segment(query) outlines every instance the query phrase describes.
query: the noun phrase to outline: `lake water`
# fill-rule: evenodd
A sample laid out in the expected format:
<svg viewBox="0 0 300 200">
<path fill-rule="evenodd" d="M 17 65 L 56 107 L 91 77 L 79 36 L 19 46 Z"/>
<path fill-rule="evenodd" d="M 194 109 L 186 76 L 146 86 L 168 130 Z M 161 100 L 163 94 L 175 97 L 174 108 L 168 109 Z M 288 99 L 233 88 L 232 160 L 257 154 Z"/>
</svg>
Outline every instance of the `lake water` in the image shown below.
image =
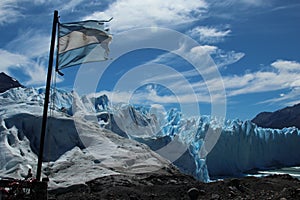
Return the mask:
<svg viewBox="0 0 300 200">
<path fill-rule="evenodd" d="M 286 167 L 278 169 L 262 171 L 257 171 L 257 174 L 250 174 L 256 176 L 260 176 L 276 174 L 288 174 L 294 177 L 299 179 L 300 181 L 300 167 L 298 166 L 296 167 Z"/>
<path fill-rule="evenodd" d="M 288 174 L 300 180 L 300 166 L 296 166 L 298 167 L 286 167 L 277 169 L 263 170 L 252 170 L 247 173 L 246 173 L 243 175 L 235 177 L 227 176 L 210 177 L 211 179 L 211 181 L 215 181 L 222 180 L 228 178 L 240 178 L 246 176 L 251 176 L 260 177 L 277 174 L 277 175 L 284 174 Z"/>
</svg>

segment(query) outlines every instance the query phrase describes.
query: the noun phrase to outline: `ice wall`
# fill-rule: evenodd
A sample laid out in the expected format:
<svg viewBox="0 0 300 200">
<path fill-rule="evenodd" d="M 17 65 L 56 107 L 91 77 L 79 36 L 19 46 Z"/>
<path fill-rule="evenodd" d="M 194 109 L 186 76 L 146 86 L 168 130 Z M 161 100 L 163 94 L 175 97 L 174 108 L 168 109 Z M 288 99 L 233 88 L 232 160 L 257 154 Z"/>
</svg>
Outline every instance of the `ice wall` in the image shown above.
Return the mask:
<svg viewBox="0 0 300 200">
<path fill-rule="evenodd" d="M 258 169 L 273 168 L 287 166 L 300 165 L 300 156 L 299 152 L 300 148 L 300 134 L 299 130 L 293 127 L 289 128 L 285 128 L 281 130 L 277 129 L 270 129 L 257 127 L 257 126 L 249 121 L 242 122 L 237 120 L 229 122 L 223 128 L 221 136 L 212 151 L 207 156 L 206 162 L 211 176 L 226 176 L 239 175 L 242 173 L 252 169 Z"/>
<path fill-rule="evenodd" d="M 185 118 L 184 115 L 175 109 L 168 111 L 158 123 L 156 115 L 162 115 L 162 113 L 151 114 L 149 109 L 123 105 L 122 109 L 118 109 L 111 118 L 117 117 L 122 123 L 114 123 L 111 127 L 120 126 L 116 133 L 120 134 L 134 135 L 131 138 L 148 145 L 152 150 L 157 151 L 167 145 L 173 140 L 175 136 L 178 136 L 181 142 L 187 146 L 187 151 L 182 153 L 178 160 L 173 162 L 183 171 L 190 174 L 203 181 L 207 181 L 211 178 L 223 176 L 238 176 L 243 174 L 250 170 L 257 169 L 264 169 L 298 165 L 300 164 L 300 154 L 298 153 L 300 149 L 300 131 L 294 127 L 286 128 L 281 130 L 275 129 L 261 128 L 257 126 L 249 121 L 229 120 L 224 123 L 216 118 L 212 118 L 209 116 L 202 116 L 195 118 Z M 209 129 L 213 132 L 221 129 L 221 134 L 216 144 L 212 150 L 205 158 L 201 157 L 200 150 L 205 143 L 204 139 Z M 127 128 L 122 128 L 125 122 Z M 138 130 L 134 127 L 138 125 Z"/>
</svg>

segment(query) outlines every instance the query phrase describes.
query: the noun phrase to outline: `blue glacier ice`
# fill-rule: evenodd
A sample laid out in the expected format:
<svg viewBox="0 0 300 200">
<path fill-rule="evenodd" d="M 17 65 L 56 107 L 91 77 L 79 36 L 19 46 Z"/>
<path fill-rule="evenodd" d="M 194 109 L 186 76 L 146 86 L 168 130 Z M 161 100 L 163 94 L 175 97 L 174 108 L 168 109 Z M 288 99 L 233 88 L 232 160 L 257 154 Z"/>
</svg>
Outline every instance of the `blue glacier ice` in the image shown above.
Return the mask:
<svg viewBox="0 0 300 200">
<path fill-rule="evenodd" d="M 258 169 L 266 169 L 300 165 L 300 134 L 299 130 L 293 127 L 281 129 L 271 129 L 258 127 L 249 121 L 219 119 L 213 116 L 207 116 L 187 117 L 177 109 L 171 109 L 166 112 L 155 107 L 136 106 L 127 104 L 117 104 L 113 105 L 105 94 L 98 94 L 80 96 L 74 92 L 67 92 L 59 89 L 51 95 L 51 99 L 55 99 L 55 104 L 51 108 L 71 116 L 84 115 L 86 119 L 90 119 L 95 121 L 102 127 L 110 130 L 123 137 L 132 139 L 148 145 L 152 150 L 173 162 L 180 170 L 193 176 L 202 181 L 207 182 L 214 178 L 229 176 L 239 176 L 244 174 L 251 170 Z M 43 89 L 25 88 L 15 88 L 0 95 L 5 106 L 5 99 L 23 99 L 29 106 L 28 101 L 34 104 L 43 104 Z M 214 134 L 214 132 L 220 132 L 220 137 L 217 138 L 216 145 L 208 152 L 203 155 L 203 149 L 207 142 L 205 139 L 208 134 Z"/>
<path fill-rule="evenodd" d="M 119 124 L 113 121 L 111 125 L 105 127 L 113 127 L 114 131 L 118 134 L 129 137 L 146 144 L 153 150 L 157 152 L 173 140 L 177 135 L 181 143 L 186 145 L 186 151 L 182 152 L 182 156 L 172 162 L 176 165 L 183 171 L 192 175 L 201 180 L 206 182 L 215 177 L 234 176 L 239 176 L 244 174 L 251 170 L 276 168 L 286 166 L 294 166 L 300 164 L 300 133 L 298 129 L 294 127 L 285 128 L 281 130 L 277 129 L 271 129 L 258 127 L 250 121 L 232 120 L 228 120 L 224 122 L 210 116 L 202 116 L 191 118 L 186 118 L 183 113 L 175 109 L 172 109 L 165 113 L 151 113 L 151 109 L 140 106 L 136 107 L 129 105 L 122 105 L 122 108 L 118 107 L 117 111 L 111 108 L 111 119 L 116 119 L 123 122 Z M 210 127 L 213 130 L 221 129 L 221 133 L 216 144 L 212 150 L 204 158 L 200 154 L 200 149 L 205 143 L 204 139 Z M 164 118 L 160 117 L 160 121 L 157 123 L 157 115 L 164 116 Z M 124 120 L 130 125 L 123 127 Z M 117 132 L 115 127 L 119 127 Z M 130 114 L 125 115 L 126 111 Z M 138 128 L 134 127 L 138 124 Z"/>
</svg>

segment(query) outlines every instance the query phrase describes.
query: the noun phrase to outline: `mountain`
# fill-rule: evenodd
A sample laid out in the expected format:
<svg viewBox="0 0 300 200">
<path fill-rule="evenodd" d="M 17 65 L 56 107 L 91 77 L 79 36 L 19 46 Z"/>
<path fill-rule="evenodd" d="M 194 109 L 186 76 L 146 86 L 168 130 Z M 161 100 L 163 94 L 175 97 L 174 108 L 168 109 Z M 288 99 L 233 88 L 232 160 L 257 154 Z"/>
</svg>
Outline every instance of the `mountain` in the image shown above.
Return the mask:
<svg viewBox="0 0 300 200">
<path fill-rule="evenodd" d="M 261 127 L 268 128 L 281 129 L 285 127 L 296 127 L 300 130 L 300 104 L 296 104 L 296 105 L 288 107 L 278 110 L 274 112 L 264 112 L 260 113 L 253 119 L 251 121 Z"/>
<path fill-rule="evenodd" d="M 0 93 L 2 93 L 12 88 L 20 87 L 24 87 L 15 79 L 14 79 L 11 77 L 7 75 L 3 72 L 1 72 L 0 75 Z"/>
<path fill-rule="evenodd" d="M 165 173 L 183 172 L 192 175 L 197 179 L 206 182 L 221 176 L 239 176 L 253 169 L 261 169 L 300 165 L 300 131 L 295 128 L 274 129 L 258 127 L 250 121 L 230 120 L 224 120 L 211 116 L 205 116 L 187 117 L 177 109 L 172 109 L 167 112 L 157 109 L 125 104 L 112 105 L 105 94 L 96 94 L 80 96 L 74 92 L 68 92 L 57 88 L 56 93 L 52 93 L 50 99 L 56 100 L 50 106 L 48 129 L 45 146 L 43 176 L 49 175 L 50 181 L 50 187 L 54 188 L 86 182 L 95 178 L 118 174 L 135 174 L 151 172 L 163 169 Z M 8 177 L 21 178 L 25 176 L 29 167 L 35 171 L 37 161 L 43 104 L 44 89 L 26 88 L 18 87 L 0 94 L 0 176 Z"/>
</svg>

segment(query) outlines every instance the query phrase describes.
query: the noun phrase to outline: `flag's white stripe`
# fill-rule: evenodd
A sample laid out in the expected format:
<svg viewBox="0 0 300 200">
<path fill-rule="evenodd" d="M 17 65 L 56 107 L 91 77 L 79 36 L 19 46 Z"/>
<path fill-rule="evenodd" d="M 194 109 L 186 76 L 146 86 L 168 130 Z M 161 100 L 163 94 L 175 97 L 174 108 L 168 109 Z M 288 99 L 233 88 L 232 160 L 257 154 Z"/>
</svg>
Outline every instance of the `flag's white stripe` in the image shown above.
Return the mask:
<svg viewBox="0 0 300 200">
<path fill-rule="evenodd" d="M 89 45 L 89 44 L 100 43 L 108 39 L 110 40 L 110 36 L 109 36 L 105 33 L 101 31 L 93 29 L 81 29 L 83 30 L 73 31 L 68 34 L 64 36 L 59 38 L 59 44 L 58 53 L 60 54 L 68 51 L 71 50 L 83 47 Z"/>
<path fill-rule="evenodd" d="M 108 56 L 108 53 L 105 48 L 101 47 L 103 43 L 99 44 L 90 44 L 90 45 L 79 48 L 69 51 L 63 53 L 58 55 L 58 69 L 61 69 L 69 67 L 74 65 L 78 65 L 84 63 L 94 62 L 103 61 L 108 59 L 107 54 Z"/>
</svg>

